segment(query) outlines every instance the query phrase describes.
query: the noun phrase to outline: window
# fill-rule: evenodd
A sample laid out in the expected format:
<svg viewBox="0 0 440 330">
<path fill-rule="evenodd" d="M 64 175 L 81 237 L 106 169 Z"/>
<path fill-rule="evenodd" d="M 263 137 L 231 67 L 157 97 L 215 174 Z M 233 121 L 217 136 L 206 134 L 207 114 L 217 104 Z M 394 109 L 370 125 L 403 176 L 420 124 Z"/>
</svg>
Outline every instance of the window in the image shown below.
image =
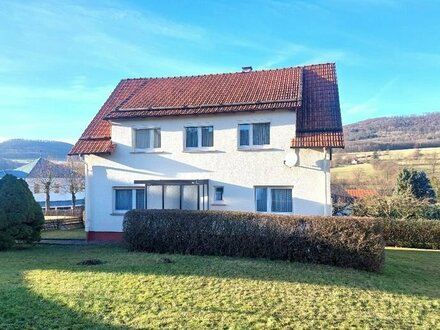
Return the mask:
<svg viewBox="0 0 440 330">
<path fill-rule="evenodd" d="M 34 193 L 40 193 L 40 185 L 36 183 L 34 185 Z"/>
<path fill-rule="evenodd" d="M 119 189 L 115 191 L 115 210 L 119 211 L 123 210 L 123 211 L 132 209 L 132 190 L 130 189 Z"/>
<path fill-rule="evenodd" d="M 185 130 L 186 134 L 185 139 L 185 146 L 188 150 L 188 148 L 208 148 L 213 147 L 214 140 L 213 131 L 213 126 L 202 126 L 198 127 L 192 126 L 194 127 L 186 127 Z"/>
<path fill-rule="evenodd" d="M 160 128 L 153 128 L 149 129 L 136 129 L 135 132 L 135 148 L 138 149 L 149 149 L 160 148 L 161 146 L 161 132 Z"/>
<path fill-rule="evenodd" d="M 57 183 L 55 183 L 53 187 L 54 194 L 55 193 L 59 193 L 60 191 L 60 185 Z"/>
<path fill-rule="evenodd" d="M 256 188 L 256 210 L 259 212 L 267 212 L 267 188 L 258 187 L 260 188 Z"/>
<path fill-rule="evenodd" d="M 252 124 L 239 124 L 239 146 L 242 147 L 261 146 L 270 144 L 270 123 L 254 123 Z"/>
<path fill-rule="evenodd" d="M 141 209 L 145 208 L 145 190 L 143 189 L 136 189 L 136 209 Z"/>
<path fill-rule="evenodd" d="M 276 187 L 255 187 L 255 195 L 256 211 L 259 212 L 289 213 L 293 212 L 292 197 L 292 188 Z"/>
<path fill-rule="evenodd" d="M 126 211 L 134 209 L 141 209 L 145 208 L 145 190 L 137 188 L 133 189 L 129 188 L 125 189 L 121 188 L 116 188 L 118 189 L 114 189 L 115 198 L 114 211 Z"/>
<path fill-rule="evenodd" d="M 220 187 L 215 187 L 215 191 L 214 196 L 215 201 L 223 201 L 223 199 L 224 187 L 222 187 L 218 186 Z"/>
</svg>

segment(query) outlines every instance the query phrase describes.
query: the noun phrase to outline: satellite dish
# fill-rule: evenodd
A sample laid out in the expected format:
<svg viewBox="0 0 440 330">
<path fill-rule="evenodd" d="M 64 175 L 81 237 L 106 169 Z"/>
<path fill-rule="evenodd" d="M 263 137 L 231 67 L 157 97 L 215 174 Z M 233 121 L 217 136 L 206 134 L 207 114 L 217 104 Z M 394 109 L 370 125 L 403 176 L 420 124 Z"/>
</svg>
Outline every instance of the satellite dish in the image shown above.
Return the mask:
<svg viewBox="0 0 440 330">
<path fill-rule="evenodd" d="M 297 165 L 298 161 L 298 157 L 296 153 L 291 152 L 287 154 L 284 161 L 284 164 L 289 167 L 293 167 Z"/>
</svg>

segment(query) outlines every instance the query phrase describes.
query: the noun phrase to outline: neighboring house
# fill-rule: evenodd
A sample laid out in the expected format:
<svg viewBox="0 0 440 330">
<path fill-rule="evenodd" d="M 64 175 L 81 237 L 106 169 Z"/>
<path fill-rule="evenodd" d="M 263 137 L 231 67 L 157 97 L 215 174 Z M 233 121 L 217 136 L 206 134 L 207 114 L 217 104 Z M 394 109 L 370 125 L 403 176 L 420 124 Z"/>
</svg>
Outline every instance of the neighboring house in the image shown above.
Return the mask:
<svg viewBox="0 0 440 330">
<path fill-rule="evenodd" d="M 366 189 L 355 188 L 351 189 L 346 189 L 346 191 L 349 197 L 354 200 L 356 199 L 369 197 L 378 195 L 377 194 L 377 191 L 373 189 Z"/>
<path fill-rule="evenodd" d="M 44 188 L 44 184 L 49 176 L 53 177 L 50 194 L 50 209 L 72 209 L 72 196 L 68 189 L 70 183 L 69 179 L 72 174 L 72 170 L 66 166 L 58 164 L 42 158 L 39 158 L 27 164 L 13 170 L 8 170 L 0 171 L 0 178 L 7 174 L 11 174 L 26 181 L 36 200 L 44 210 L 46 196 Z M 84 190 L 76 194 L 77 199 L 76 206 L 84 206 Z"/>
<path fill-rule="evenodd" d="M 321 64 L 281 69 L 180 77 L 127 79 L 120 82 L 69 154 L 84 156 L 86 171 L 86 229 L 89 239 L 121 239 L 123 216 L 126 211 L 134 208 L 235 210 L 286 214 L 331 215 L 330 164 L 332 149 L 344 147 L 335 64 Z"/>
</svg>

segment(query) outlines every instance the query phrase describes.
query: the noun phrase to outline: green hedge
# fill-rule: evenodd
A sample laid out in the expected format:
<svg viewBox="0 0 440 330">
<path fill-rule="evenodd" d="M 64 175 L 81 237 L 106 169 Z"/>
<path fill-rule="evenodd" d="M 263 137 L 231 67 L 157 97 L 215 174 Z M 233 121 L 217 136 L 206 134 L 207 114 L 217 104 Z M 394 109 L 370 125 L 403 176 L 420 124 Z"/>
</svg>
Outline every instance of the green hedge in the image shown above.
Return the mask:
<svg viewBox="0 0 440 330">
<path fill-rule="evenodd" d="M 382 221 L 384 229 L 384 237 L 387 245 L 390 246 L 417 248 L 440 249 L 440 220 L 404 220 L 384 219 Z"/>
<path fill-rule="evenodd" d="M 215 255 L 266 258 L 319 263 L 362 269 L 372 271 L 382 270 L 384 259 L 384 243 L 381 223 L 377 220 L 348 217 L 341 218 L 329 217 L 315 217 L 293 216 L 239 212 L 169 210 L 134 210 L 126 213 L 123 223 L 125 240 L 130 250 L 166 253 L 178 253 L 202 255 Z"/>
</svg>

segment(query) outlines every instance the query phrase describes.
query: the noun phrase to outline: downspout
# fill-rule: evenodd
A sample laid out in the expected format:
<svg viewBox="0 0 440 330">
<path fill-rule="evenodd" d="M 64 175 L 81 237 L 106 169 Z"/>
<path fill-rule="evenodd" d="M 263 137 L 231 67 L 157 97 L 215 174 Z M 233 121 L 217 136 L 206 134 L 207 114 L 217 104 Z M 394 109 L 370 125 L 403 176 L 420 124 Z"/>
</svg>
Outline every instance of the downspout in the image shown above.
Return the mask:
<svg viewBox="0 0 440 330">
<path fill-rule="evenodd" d="M 90 196 L 89 189 L 90 185 L 89 178 L 89 167 L 84 155 L 79 155 L 81 159 L 83 159 L 85 167 L 85 201 L 84 218 L 85 231 L 89 233 L 90 217 Z"/>
<path fill-rule="evenodd" d="M 327 148 L 325 147 L 323 148 L 324 154 L 324 173 L 325 195 L 324 214 L 322 215 L 327 216 L 329 213 L 329 202 L 328 198 L 330 193 L 329 190 L 329 185 L 327 184 L 328 176 L 327 171 L 330 171 L 330 169 L 327 165 L 326 160 L 327 162 Z"/>
</svg>

